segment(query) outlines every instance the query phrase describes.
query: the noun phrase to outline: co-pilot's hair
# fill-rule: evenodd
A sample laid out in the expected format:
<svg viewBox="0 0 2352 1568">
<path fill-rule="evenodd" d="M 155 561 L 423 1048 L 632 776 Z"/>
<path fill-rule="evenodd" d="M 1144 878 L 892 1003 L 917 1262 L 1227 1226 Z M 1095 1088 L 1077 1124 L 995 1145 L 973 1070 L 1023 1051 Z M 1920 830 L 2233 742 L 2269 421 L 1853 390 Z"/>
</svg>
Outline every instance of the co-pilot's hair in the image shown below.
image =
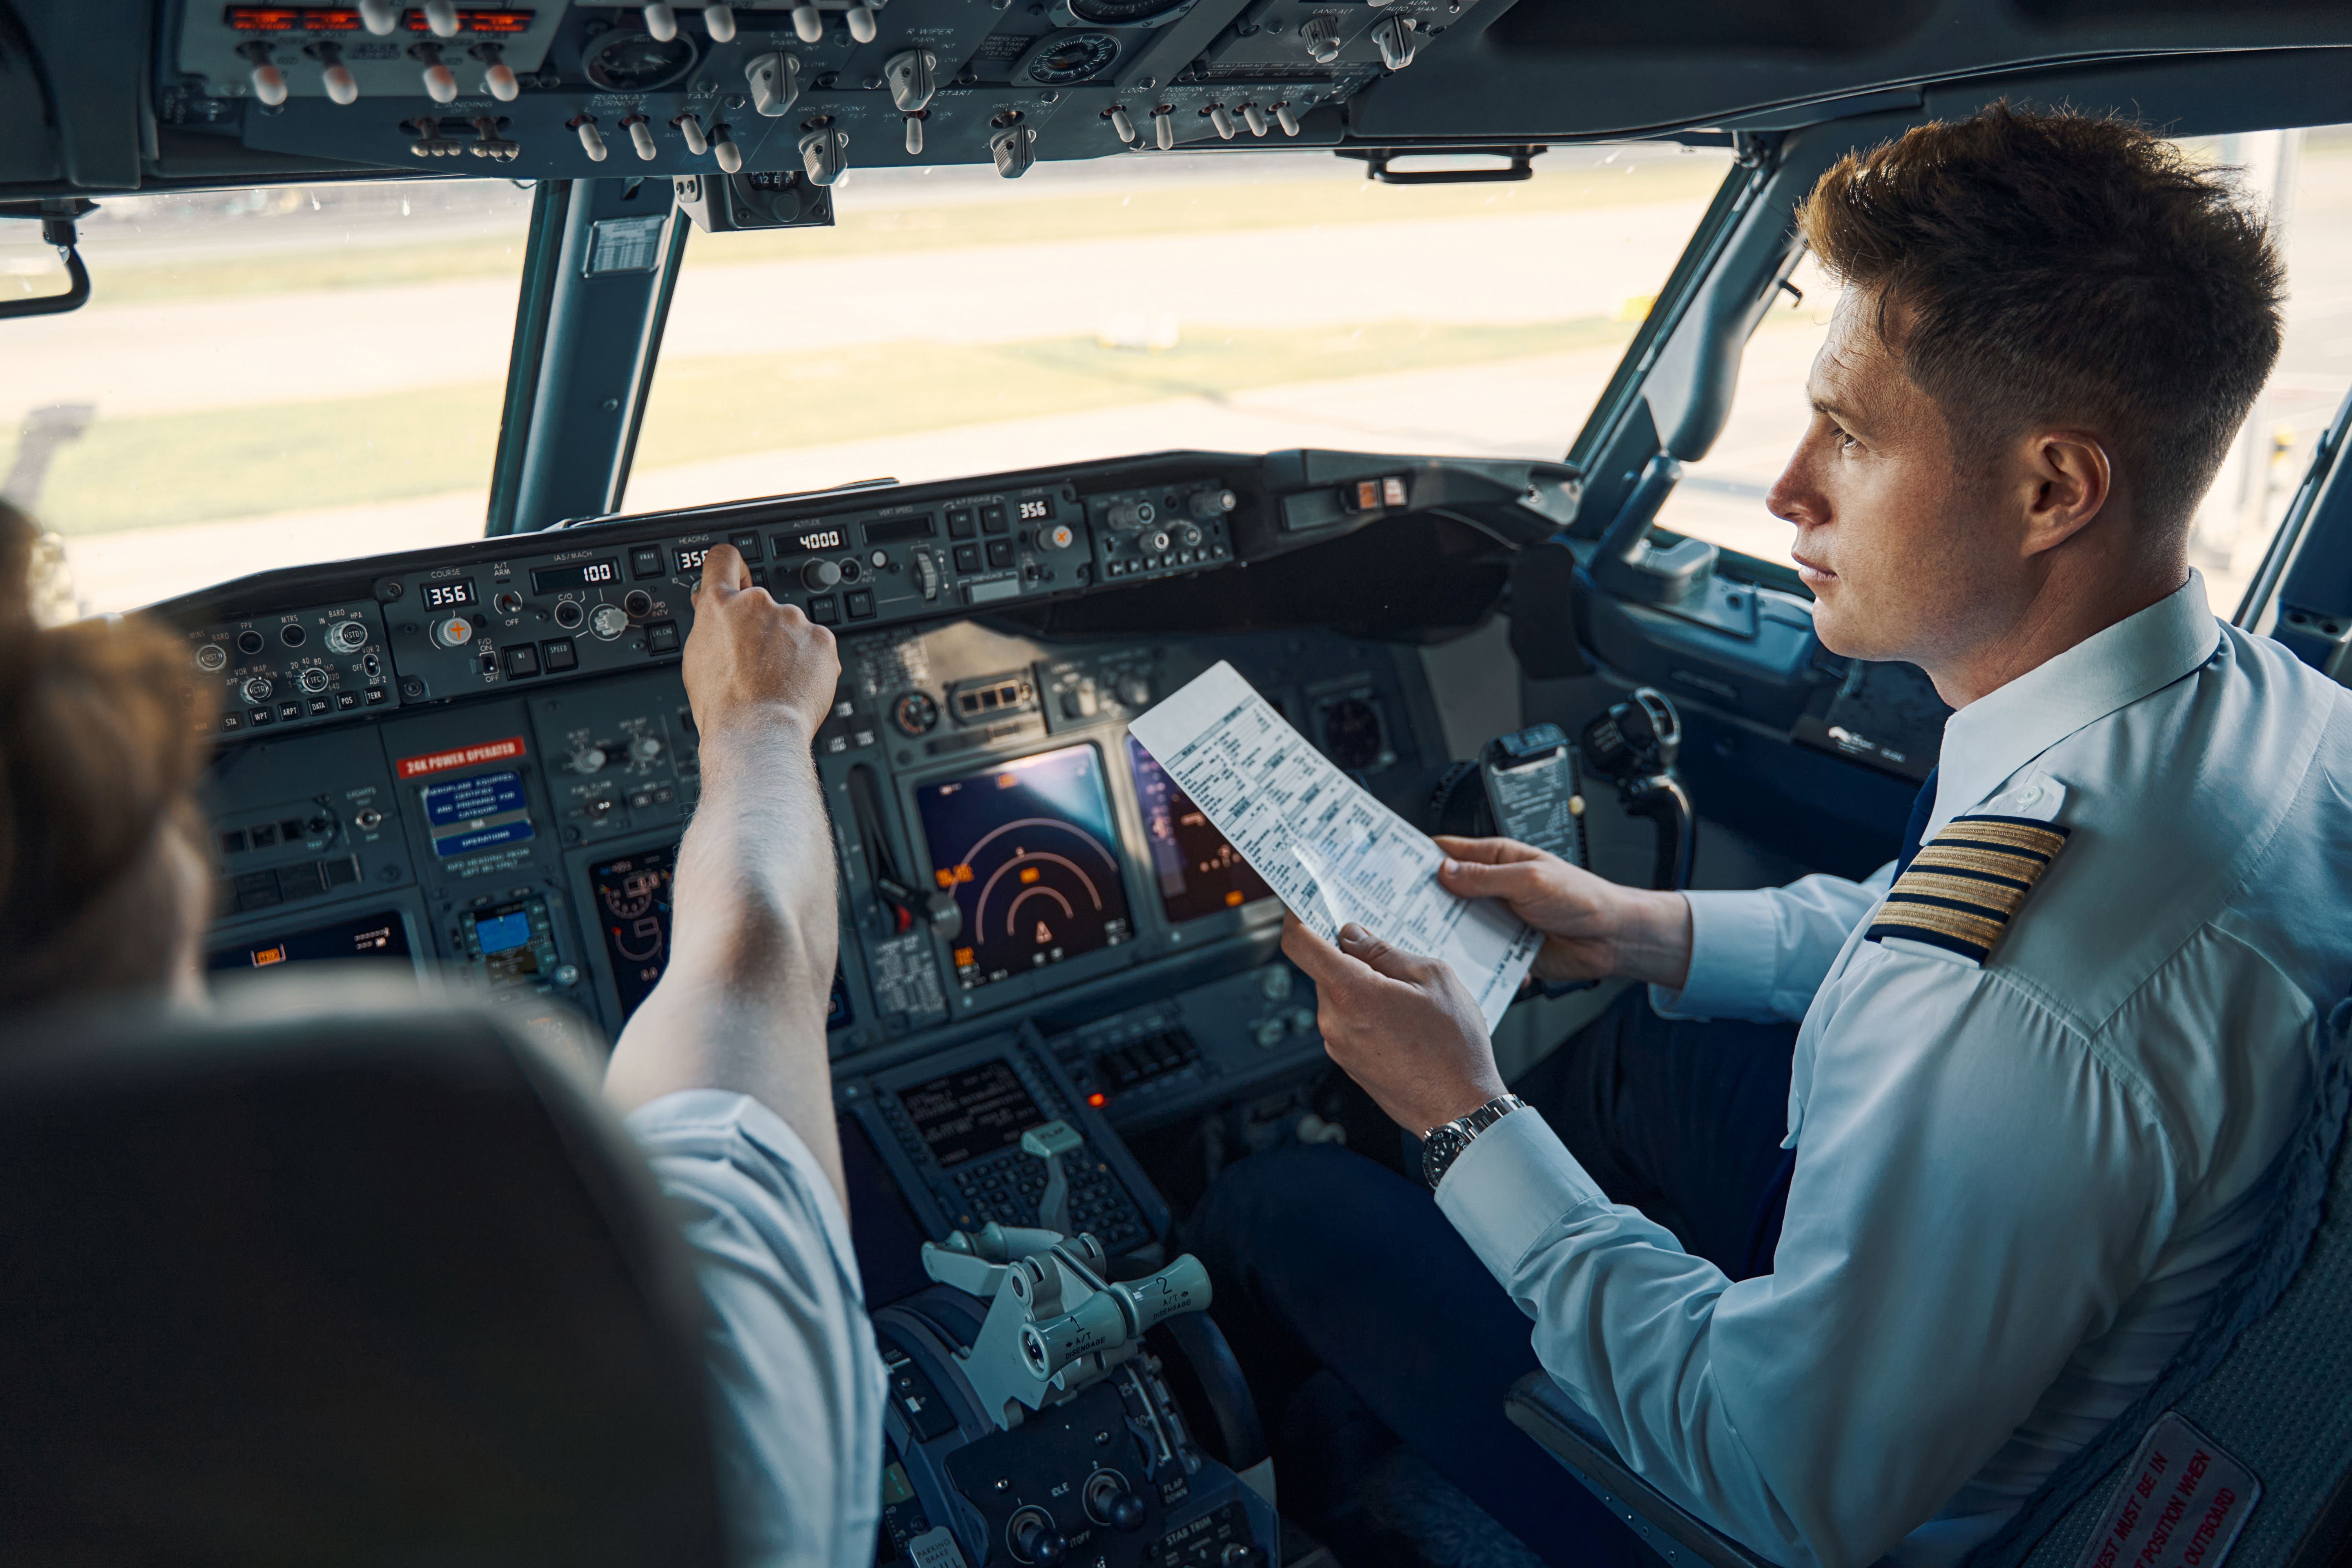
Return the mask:
<svg viewBox="0 0 2352 1568">
<path fill-rule="evenodd" d="M 0 1011 L 94 993 L 152 988 L 189 937 L 190 912 L 168 840 L 202 832 L 192 793 L 206 753 L 184 644 L 142 618 L 109 616 L 44 627 L 34 614 L 31 577 L 38 533 L 22 511 L 0 500 Z"/>
<path fill-rule="evenodd" d="M 1820 179 L 1798 215 L 1804 237 L 1831 274 L 1869 296 L 1910 377 L 1938 403 L 1963 463 L 2038 424 L 2084 427 L 2103 439 L 2144 523 L 2166 533 L 2184 530 L 2279 354 L 2284 269 L 2261 216 L 2241 205 L 2227 171 L 2199 166 L 2176 146 L 2126 121 L 2023 110 L 1999 104 L 1965 121 L 1921 125 L 1892 142 L 1846 157 Z"/>
</svg>

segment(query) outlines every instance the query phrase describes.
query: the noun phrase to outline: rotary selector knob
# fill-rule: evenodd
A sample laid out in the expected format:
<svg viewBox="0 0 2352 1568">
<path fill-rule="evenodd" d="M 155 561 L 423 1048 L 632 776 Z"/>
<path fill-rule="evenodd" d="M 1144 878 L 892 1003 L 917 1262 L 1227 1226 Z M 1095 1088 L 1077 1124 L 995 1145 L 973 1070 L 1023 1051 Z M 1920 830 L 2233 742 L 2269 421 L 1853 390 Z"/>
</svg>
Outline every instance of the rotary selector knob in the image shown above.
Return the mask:
<svg viewBox="0 0 2352 1568">
<path fill-rule="evenodd" d="M 1310 18 L 1298 28 L 1297 36 L 1301 46 L 1318 64 L 1328 64 L 1336 58 L 1339 51 L 1339 33 L 1338 21 L 1329 16 L 1318 16 Z"/>
<path fill-rule="evenodd" d="M 469 621 L 465 616 L 452 616 L 435 623 L 433 628 L 434 640 L 442 647 L 448 648 L 463 647 L 472 640 L 473 629 Z"/>
<path fill-rule="evenodd" d="M 200 670 L 209 673 L 217 672 L 225 668 L 228 661 L 227 652 L 220 644 L 207 642 L 197 646 L 194 653 L 194 662 Z"/>
<path fill-rule="evenodd" d="M 1051 552 L 1060 552 L 1071 548 L 1076 541 L 1076 530 L 1066 522 L 1038 530 L 1037 543 L 1041 549 Z"/>
<path fill-rule="evenodd" d="M 298 684 L 306 693 L 316 694 L 325 691 L 329 686 L 331 676 L 325 668 L 313 666 L 303 668 L 298 678 Z"/>
<path fill-rule="evenodd" d="M 650 594 L 641 589 L 630 590 L 624 597 L 622 608 L 626 618 L 644 619 L 653 614 L 654 603 Z"/>
<path fill-rule="evenodd" d="M 1119 679 L 1117 689 L 1120 701 L 1131 708 L 1140 709 L 1149 705 L 1153 700 L 1153 689 L 1149 679 L 1143 676 L 1129 674 Z"/>
<path fill-rule="evenodd" d="M 587 745 L 574 752 L 569 761 L 572 771 L 583 774 L 593 774 L 604 767 L 608 760 L 606 752 L 601 747 Z"/>
<path fill-rule="evenodd" d="M 914 552 L 910 563 L 910 570 L 919 592 L 925 600 L 936 599 L 941 582 L 940 568 L 929 552 L 919 551 Z"/>
<path fill-rule="evenodd" d="M 1196 491 L 1188 499 L 1187 509 L 1194 519 L 1203 521 L 1214 521 L 1233 512 L 1237 508 L 1238 499 L 1234 491 L 1228 489 L 1211 488 Z"/>
<path fill-rule="evenodd" d="M 1147 500 L 1128 500 L 1115 503 L 1108 508 L 1105 519 L 1112 528 L 1121 530 L 1141 529 L 1156 521 L 1158 513 L 1154 505 Z"/>
<path fill-rule="evenodd" d="M 590 617 L 590 629 L 594 636 L 603 640 L 610 641 L 617 638 L 626 631 L 629 622 L 628 614 L 618 605 L 605 605 L 598 607 Z"/>
<path fill-rule="evenodd" d="M 1139 542 L 1145 551 L 1155 554 L 1166 552 L 1172 546 L 1171 535 L 1166 530 L 1156 530 L 1139 536 Z"/>
<path fill-rule="evenodd" d="M 629 752 L 633 761 L 642 763 L 649 763 L 658 759 L 664 749 L 662 740 L 650 735 L 640 735 L 632 740 L 629 745 Z"/>
<path fill-rule="evenodd" d="M 268 700 L 274 689 L 272 682 L 267 677 L 253 677 L 245 681 L 242 690 L 245 700 L 249 703 L 258 704 Z"/>
<path fill-rule="evenodd" d="M 940 711 L 936 701 L 927 693 L 919 690 L 907 693 L 898 699 L 893 709 L 893 721 L 901 731 L 911 737 L 923 735 L 937 726 Z"/>
<path fill-rule="evenodd" d="M 334 624 L 328 629 L 325 639 L 328 647 L 335 652 L 347 654 L 359 651 L 365 647 L 369 639 L 368 628 L 363 623 L 357 621 L 344 621 Z"/>
<path fill-rule="evenodd" d="M 799 577 L 804 588 L 813 592 L 822 592 L 836 586 L 842 581 L 842 574 L 838 565 L 830 560 L 815 559 L 808 562 L 800 569 Z"/>
</svg>

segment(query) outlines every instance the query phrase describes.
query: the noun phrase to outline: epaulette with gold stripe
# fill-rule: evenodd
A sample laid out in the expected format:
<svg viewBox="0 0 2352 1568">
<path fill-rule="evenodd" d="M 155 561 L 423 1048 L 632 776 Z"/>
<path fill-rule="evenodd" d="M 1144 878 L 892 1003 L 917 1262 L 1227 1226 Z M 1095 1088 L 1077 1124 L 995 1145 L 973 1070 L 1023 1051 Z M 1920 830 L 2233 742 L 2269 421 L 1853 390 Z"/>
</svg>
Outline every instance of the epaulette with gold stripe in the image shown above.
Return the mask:
<svg viewBox="0 0 2352 1568">
<path fill-rule="evenodd" d="M 2065 845 L 2070 829 L 2051 823 L 2011 816 L 1979 816 L 1956 817 L 1919 851 L 1894 885 L 1865 935 L 1870 942 L 1893 937 L 1945 949 L 1981 966 L 2030 891 Z"/>
</svg>

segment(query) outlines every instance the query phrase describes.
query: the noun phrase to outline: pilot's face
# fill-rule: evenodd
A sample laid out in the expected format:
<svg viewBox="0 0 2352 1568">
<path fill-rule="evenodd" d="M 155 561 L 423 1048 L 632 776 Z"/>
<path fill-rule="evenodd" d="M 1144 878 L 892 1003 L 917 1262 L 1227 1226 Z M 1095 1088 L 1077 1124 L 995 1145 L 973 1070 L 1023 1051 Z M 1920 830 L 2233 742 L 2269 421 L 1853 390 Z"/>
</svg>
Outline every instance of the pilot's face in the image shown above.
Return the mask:
<svg viewBox="0 0 2352 1568">
<path fill-rule="evenodd" d="M 1766 501 L 1771 511 L 1798 528 L 1790 554 L 1816 599 L 1815 627 L 1822 643 L 1836 654 L 1865 659 L 1906 659 L 1934 668 L 1978 641 L 1989 601 L 2002 598 L 1997 541 L 2001 523 L 1983 479 L 1958 471 L 1948 430 L 1932 398 L 1907 377 L 1897 353 L 1881 336 L 1874 297 L 1849 289 L 1835 311 L 1829 337 L 1811 367 L 1807 391 L 1813 410 L 1810 426 Z M 1900 335 L 1900 319 L 1888 322 L 1889 333 Z"/>
</svg>

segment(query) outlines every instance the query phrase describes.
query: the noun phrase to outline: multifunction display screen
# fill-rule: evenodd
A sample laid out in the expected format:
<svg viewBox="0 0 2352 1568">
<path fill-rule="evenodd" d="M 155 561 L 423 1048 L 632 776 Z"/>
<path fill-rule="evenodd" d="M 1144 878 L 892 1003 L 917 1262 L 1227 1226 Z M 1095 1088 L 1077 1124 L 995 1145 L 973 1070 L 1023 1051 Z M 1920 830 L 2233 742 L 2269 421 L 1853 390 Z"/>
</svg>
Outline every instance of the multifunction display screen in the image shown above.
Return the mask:
<svg viewBox="0 0 2352 1568">
<path fill-rule="evenodd" d="M 617 560 L 605 559 L 538 570 L 531 572 L 532 591 L 536 594 L 555 594 L 614 584 L 621 581 Z"/>
<path fill-rule="evenodd" d="M 397 911 L 382 910 L 327 924 L 310 926 L 212 952 L 207 958 L 207 970 L 217 972 L 272 969 L 281 965 L 311 962 L 361 959 L 397 959 L 414 963 L 404 921 Z"/>
<path fill-rule="evenodd" d="M 671 844 L 593 864 L 589 870 L 598 917 L 625 1019 L 637 1008 L 664 973 L 669 954 L 672 886 L 677 847 Z"/>
<path fill-rule="evenodd" d="M 429 611 L 469 605 L 477 603 L 476 584 L 473 579 L 457 579 L 450 581 L 425 583 L 420 588 L 421 607 Z"/>
<path fill-rule="evenodd" d="M 1177 923 L 1272 896 L 1274 890 L 1242 857 L 1138 741 L 1128 737 L 1129 756 L 1161 900 L 1170 922 Z"/>
<path fill-rule="evenodd" d="M 1092 745 L 1077 745 L 999 764 L 987 772 L 920 787 L 916 795 L 937 887 L 953 896 L 963 917 L 952 955 L 960 980 L 968 990 L 1122 942 L 1132 934 L 1100 756 Z"/>
<path fill-rule="evenodd" d="M 544 899 L 533 896 L 465 912 L 459 919 L 468 952 L 482 977 L 494 986 L 532 984 L 542 980 L 555 964 L 551 926 Z"/>
<path fill-rule="evenodd" d="M 921 1140 L 939 1164 L 946 1170 L 1017 1142 L 1024 1132 L 1047 1120 L 1007 1061 L 1002 1058 L 896 1092 Z"/>
</svg>

